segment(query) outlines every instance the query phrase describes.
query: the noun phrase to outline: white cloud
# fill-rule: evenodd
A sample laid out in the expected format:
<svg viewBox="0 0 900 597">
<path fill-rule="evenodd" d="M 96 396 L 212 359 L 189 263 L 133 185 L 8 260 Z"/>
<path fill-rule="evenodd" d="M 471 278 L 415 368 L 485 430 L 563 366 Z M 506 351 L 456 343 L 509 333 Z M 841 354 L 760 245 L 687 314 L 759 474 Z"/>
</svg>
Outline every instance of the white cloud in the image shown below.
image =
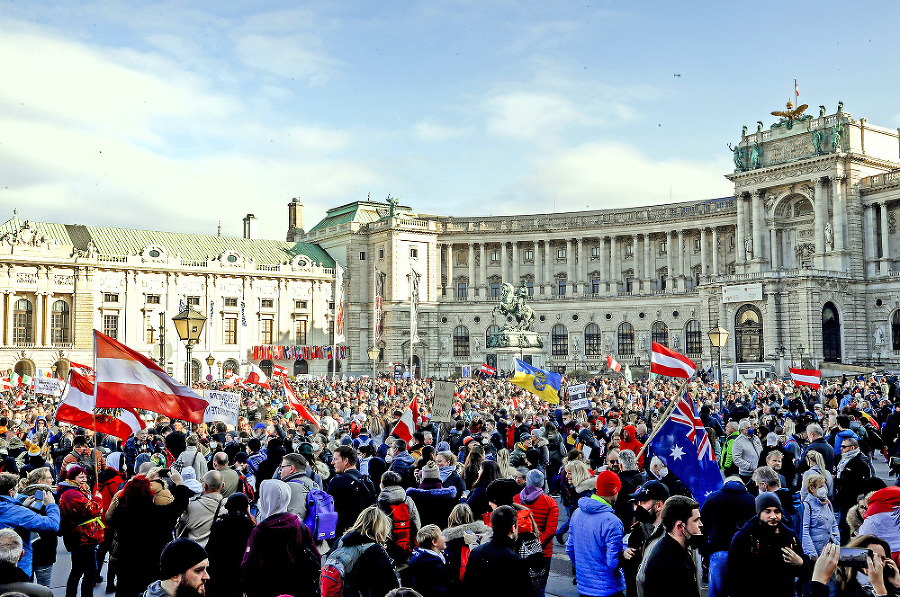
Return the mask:
<svg viewBox="0 0 900 597">
<path fill-rule="evenodd" d="M 413 128 L 414 133 L 420 140 L 431 142 L 437 142 L 460 138 L 468 135 L 472 132 L 465 128 L 448 126 L 437 124 L 426 119 L 415 124 Z"/>
<path fill-rule="evenodd" d="M 489 116 L 488 131 L 498 136 L 519 139 L 533 139 L 558 135 L 571 125 L 585 126 L 597 126 L 602 123 L 599 119 L 589 116 L 578 109 L 572 101 L 558 94 L 542 92 L 530 92 L 520 91 L 497 96 L 488 101 Z"/>
<path fill-rule="evenodd" d="M 339 63 L 315 47 L 308 47 L 303 44 L 303 36 L 289 35 L 278 37 L 271 35 L 252 34 L 239 37 L 235 44 L 235 52 L 239 60 L 246 66 L 269 73 L 285 79 L 294 79 L 307 82 L 313 86 L 322 86 L 336 74 Z"/>
</svg>

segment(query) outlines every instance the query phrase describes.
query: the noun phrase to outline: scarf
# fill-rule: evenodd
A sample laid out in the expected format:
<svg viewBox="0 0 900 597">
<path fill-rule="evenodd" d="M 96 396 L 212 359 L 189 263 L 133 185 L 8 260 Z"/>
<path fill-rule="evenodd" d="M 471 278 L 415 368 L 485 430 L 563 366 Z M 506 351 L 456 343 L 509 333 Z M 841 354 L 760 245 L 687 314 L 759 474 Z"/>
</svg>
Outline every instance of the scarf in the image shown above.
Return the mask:
<svg viewBox="0 0 900 597">
<path fill-rule="evenodd" d="M 849 451 L 842 453 L 841 458 L 837 466 L 837 477 L 840 478 L 843 471 L 851 459 L 858 455 L 860 452 L 859 447 L 855 447 L 855 448 Z"/>
</svg>

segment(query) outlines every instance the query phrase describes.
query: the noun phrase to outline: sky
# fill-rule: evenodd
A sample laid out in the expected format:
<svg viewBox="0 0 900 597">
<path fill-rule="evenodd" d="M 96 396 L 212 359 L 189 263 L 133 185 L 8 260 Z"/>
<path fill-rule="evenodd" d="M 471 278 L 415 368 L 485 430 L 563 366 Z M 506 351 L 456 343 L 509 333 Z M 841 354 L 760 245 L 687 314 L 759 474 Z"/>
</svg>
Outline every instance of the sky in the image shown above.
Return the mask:
<svg viewBox="0 0 900 597">
<path fill-rule="evenodd" d="M 357 200 L 396 198 L 420 213 L 468 217 L 638 206 L 730 196 L 732 188 L 724 176 L 734 169 L 727 144 L 739 142 L 741 126 L 771 125 L 798 83 L 801 99 L 815 115 L 821 103 L 833 114 L 839 100 L 853 117 L 896 130 L 900 123 L 896 2 L 875 0 L 851 6 L 844 2 L 637 2 L 502 0 L 357 2 L 155 2 L 0 1 L 0 222 L 17 212 L 22 219 L 208 234 L 240 235 L 243 215 L 255 213 L 260 237 L 283 239 L 287 228 L 287 203 L 295 197 L 304 203 L 304 225 L 309 230 L 330 208 Z"/>
</svg>

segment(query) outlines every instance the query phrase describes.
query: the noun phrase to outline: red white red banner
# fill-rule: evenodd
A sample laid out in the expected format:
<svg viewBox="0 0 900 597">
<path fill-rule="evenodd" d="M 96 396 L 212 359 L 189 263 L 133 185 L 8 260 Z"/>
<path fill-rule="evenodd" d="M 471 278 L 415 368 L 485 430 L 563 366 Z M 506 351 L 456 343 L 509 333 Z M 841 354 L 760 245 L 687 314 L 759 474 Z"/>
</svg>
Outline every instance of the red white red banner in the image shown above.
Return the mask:
<svg viewBox="0 0 900 597">
<path fill-rule="evenodd" d="M 94 411 L 94 385 L 90 380 L 73 369 L 71 372 L 66 392 L 55 415 L 56 420 L 69 423 L 88 429 L 96 428 L 98 432 L 109 434 L 124 440 L 134 433 L 146 427 L 146 423 L 134 408 L 121 408 Z"/>
<path fill-rule="evenodd" d="M 615 372 L 620 372 L 623 366 L 615 360 L 611 355 L 606 355 L 606 359 L 609 369 Z"/>
<path fill-rule="evenodd" d="M 652 342 L 652 349 L 650 372 L 662 375 L 690 379 L 696 372 L 697 367 L 693 361 L 682 355 L 658 343 Z"/>
<path fill-rule="evenodd" d="M 208 402 L 190 388 L 178 383 L 163 371 L 157 363 L 94 329 L 96 368 L 96 408 L 140 408 L 193 423 L 202 423 Z"/>
<path fill-rule="evenodd" d="M 495 368 L 491 367 L 490 366 L 486 364 L 482 364 L 480 367 L 480 371 L 484 373 L 492 375 L 496 373 L 496 372 Z"/>
<path fill-rule="evenodd" d="M 420 418 L 417 401 L 415 396 L 396 424 L 392 432 L 393 434 L 409 443 L 412 439 L 412 433 L 415 431 Z"/>
<path fill-rule="evenodd" d="M 789 368 L 792 380 L 795 385 L 805 385 L 818 389 L 821 382 L 821 370 L 810 370 L 795 368 Z"/>
<path fill-rule="evenodd" d="M 298 412 L 299 415 L 304 419 L 314 424 L 317 428 L 322 429 L 319 421 L 306 406 L 299 400 L 290 384 L 282 373 L 282 381 L 284 393 L 290 407 Z"/>
<path fill-rule="evenodd" d="M 252 383 L 270 389 L 269 379 L 259 367 L 253 363 L 250 363 L 250 372 L 246 379 L 246 383 Z"/>
</svg>

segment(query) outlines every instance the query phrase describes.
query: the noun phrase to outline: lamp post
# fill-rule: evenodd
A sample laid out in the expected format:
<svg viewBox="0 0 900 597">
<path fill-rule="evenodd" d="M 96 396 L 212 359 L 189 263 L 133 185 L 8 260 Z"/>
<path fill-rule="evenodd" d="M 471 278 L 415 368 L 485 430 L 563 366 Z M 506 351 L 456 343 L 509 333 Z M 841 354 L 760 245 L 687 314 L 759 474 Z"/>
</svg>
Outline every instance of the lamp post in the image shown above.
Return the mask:
<svg viewBox="0 0 900 597">
<path fill-rule="evenodd" d="M 216 363 L 217 369 L 219 373 L 219 377 L 220 379 L 223 378 L 222 371 L 222 363 L 221 361 L 217 361 Z"/>
<path fill-rule="evenodd" d="M 804 345 L 803 347 L 802 342 L 796 349 L 798 352 L 800 356 L 800 360 L 799 367 L 802 368 L 803 366 L 803 353 L 805 350 Z"/>
<path fill-rule="evenodd" d="M 728 331 L 721 327 L 717 320 L 716 327 L 708 332 L 708 337 L 712 346 L 717 347 L 718 369 L 718 396 L 720 415 L 723 411 L 722 379 L 721 360 L 721 352 L 722 348 L 726 343 L 729 335 Z"/>
<path fill-rule="evenodd" d="M 369 357 L 372 362 L 372 371 L 373 385 L 377 376 L 377 359 L 379 355 L 379 350 L 377 346 L 372 346 L 367 352 Z"/>
<path fill-rule="evenodd" d="M 187 355 L 186 384 L 189 388 L 192 384 L 192 362 L 191 357 L 192 347 L 199 342 L 199 338 L 206 321 L 206 317 L 201 313 L 193 310 L 189 305 L 184 310 L 172 318 L 175 327 L 180 339 L 185 342 Z"/>
<path fill-rule="evenodd" d="M 211 377 L 213 376 L 213 370 L 212 368 L 215 362 L 215 358 L 210 353 L 206 359 L 205 360 L 208 366 L 210 378 Z"/>
<path fill-rule="evenodd" d="M 779 357 L 779 376 L 784 378 L 784 357 L 786 353 L 786 349 L 783 343 L 780 343 L 776 351 Z"/>
</svg>

